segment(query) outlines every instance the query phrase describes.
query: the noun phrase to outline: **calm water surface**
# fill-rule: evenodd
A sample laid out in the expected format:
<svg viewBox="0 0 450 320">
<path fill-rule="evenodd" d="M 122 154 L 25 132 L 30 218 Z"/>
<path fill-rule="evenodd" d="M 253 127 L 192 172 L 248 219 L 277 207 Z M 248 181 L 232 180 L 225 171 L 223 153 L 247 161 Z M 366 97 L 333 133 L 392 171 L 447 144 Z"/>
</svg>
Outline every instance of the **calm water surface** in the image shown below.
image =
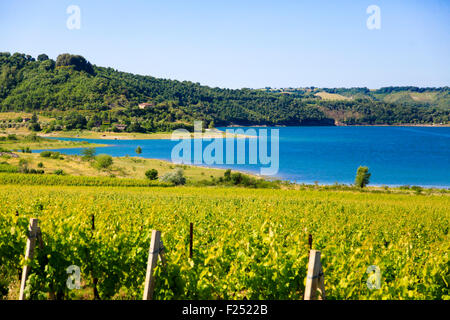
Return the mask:
<svg viewBox="0 0 450 320">
<path fill-rule="evenodd" d="M 375 127 L 353 126 L 351 127 L 292 127 L 270 128 L 254 128 L 257 132 L 261 129 L 273 129 L 279 129 L 279 171 L 276 177 L 301 183 L 312 183 L 316 180 L 321 184 L 345 183 L 353 183 L 356 170 L 359 165 L 368 166 L 372 174 L 371 185 L 414 185 L 444 187 L 450 187 L 450 127 Z M 95 139 L 61 138 L 63 140 L 83 140 L 95 143 L 109 144 L 109 146 L 97 148 L 97 153 L 104 153 L 114 156 L 136 156 L 134 149 L 139 145 L 142 149 L 141 157 L 170 160 L 172 148 L 179 142 L 168 140 L 113 140 Z M 217 167 L 228 168 L 256 173 L 260 171 L 260 165 L 241 164 L 243 165 L 212 165 Z M 66 154 L 80 154 L 80 148 L 56 150 Z M 203 148 L 210 143 L 203 141 Z"/>
</svg>

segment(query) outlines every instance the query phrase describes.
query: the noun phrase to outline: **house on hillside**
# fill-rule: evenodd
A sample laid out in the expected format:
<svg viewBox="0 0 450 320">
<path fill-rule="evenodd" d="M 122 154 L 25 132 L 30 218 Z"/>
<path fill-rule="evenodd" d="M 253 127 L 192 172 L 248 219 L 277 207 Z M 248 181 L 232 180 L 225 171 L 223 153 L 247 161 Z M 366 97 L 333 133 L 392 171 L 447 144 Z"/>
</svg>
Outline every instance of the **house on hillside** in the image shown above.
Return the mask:
<svg viewBox="0 0 450 320">
<path fill-rule="evenodd" d="M 119 130 L 123 131 L 124 130 L 126 129 L 127 125 L 123 124 L 117 124 L 115 127 Z"/>
<path fill-rule="evenodd" d="M 148 103 L 141 103 L 137 106 L 141 109 L 145 109 L 149 107 L 154 107 L 154 103 L 152 102 Z"/>
</svg>

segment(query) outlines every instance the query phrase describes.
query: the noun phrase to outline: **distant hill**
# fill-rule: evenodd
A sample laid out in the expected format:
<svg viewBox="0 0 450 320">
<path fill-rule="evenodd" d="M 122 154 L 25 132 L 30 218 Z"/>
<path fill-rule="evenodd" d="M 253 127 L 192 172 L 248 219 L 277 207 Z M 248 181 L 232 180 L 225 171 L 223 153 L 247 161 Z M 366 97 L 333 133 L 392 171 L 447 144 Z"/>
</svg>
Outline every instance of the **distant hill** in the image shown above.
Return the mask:
<svg viewBox="0 0 450 320">
<path fill-rule="evenodd" d="M 192 126 L 193 120 L 204 120 L 207 126 L 246 125 L 319 125 L 350 124 L 445 124 L 449 122 L 450 99 L 448 87 L 440 88 L 393 87 L 372 90 L 365 88 L 348 88 L 252 89 L 241 89 L 237 90 L 214 88 L 187 81 L 179 81 L 132 74 L 94 65 L 81 56 L 62 53 L 55 61 L 43 53 L 36 58 L 23 54 L 0 53 L 0 107 L 2 112 L 21 112 L 36 113 L 56 120 L 34 127 L 48 131 L 66 128 L 109 130 L 113 128 L 118 131 L 143 132 L 168 131 L 175 128 Z"/>
<path fill-rule="evenodd" d="M 315 95 L 327 100 L 344 100 L 367 99 L 375 101 L 380 101 L 390 103 L 395 103 L 426 106 L 440 108 L 445 110 L 450 108 L 450 87 L 435 88 L 403 87 L 387 87 L 374 90 L 370 90 L 366 88 L 315 89 Z"/>
</svg>

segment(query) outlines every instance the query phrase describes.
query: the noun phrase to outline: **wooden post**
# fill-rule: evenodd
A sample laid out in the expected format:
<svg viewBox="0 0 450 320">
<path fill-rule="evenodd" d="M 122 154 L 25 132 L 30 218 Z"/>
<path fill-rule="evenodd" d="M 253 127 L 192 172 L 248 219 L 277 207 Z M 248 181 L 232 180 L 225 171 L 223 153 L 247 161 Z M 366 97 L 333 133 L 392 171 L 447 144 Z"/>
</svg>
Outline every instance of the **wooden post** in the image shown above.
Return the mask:
<svg viewBox="0 0 450 320">
<path fill-rule="evenodd" d="M 324 283 L 324 275 L 322 267 L 322 265 L 321 264 L 318 280 L 318 288 L 320 291 L 319 300 L 325 300 L 326 298 L 325 288 Z"/>
<path fill-rule="evenodd" d="M 153 273 L 155 268 L 157 264 L 158 258 L 160 252 L 161 236 L 161 232 L 156 230 L 152 230 L 151 242 L 149 252 L 147 268 L 144 290 L 143 300 L 152 300 L 153 296 L 154 286 L 154 281 L 155 281 Z"/>
<path fill-rule="evenodd" d="M 313 235 L 309 234 L 308 241 L 310 249 L 311 251 L 312 249 L 312 243 L 313 241 L 312 236 Z"/>
<path fill-rule="evenodd" d="M 190 223 L 190 243 L 189 252 L 189 256 L 192 260 L 193 254 L 193 223 Z"/>
<path fill-rule="evenodd" d="M 325 299 L 324 277 L 322 268 L 320 260 L 321 252 L 316 250 L 310 250 L 310 254 L 308 268 L 304 300 L 312 300 L 317 298 L 317 288 L 320 292 L 319 298 L 320 300 Z"/>
<path fill-rule="evenodd" d="M 159 259 L 161 260 L 163 268 L 164 267 L 166 266 L 166 261 L 164 251 L 165 248 L 164 247 L 162 239 L 161 238 L 160 244 L 159 255 Z"/>
<path fill-rule="evenodd" d="M 38 232 L 38 219 L 32 218 L 30 220 L 28 240 L 27 241 L 25 255 L 25 260 L 29 260 L 33 259 L 36 240 Z M 27 265 L 23 265 L 22 275 L 20 289 L 19 300 L 24 300 L 24 292 L 26 284 L 27 277 L 31 267 Z"/>
</svg>

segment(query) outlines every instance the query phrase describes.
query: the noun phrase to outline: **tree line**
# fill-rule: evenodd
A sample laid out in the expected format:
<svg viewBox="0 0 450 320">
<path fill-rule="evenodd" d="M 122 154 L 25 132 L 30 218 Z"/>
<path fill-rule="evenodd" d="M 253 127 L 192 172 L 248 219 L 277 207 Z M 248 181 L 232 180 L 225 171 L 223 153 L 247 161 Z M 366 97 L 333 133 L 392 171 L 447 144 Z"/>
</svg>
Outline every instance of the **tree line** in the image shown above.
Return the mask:
<svg viewBox="0 0 450 320">
<path fill-rule="evenodd" d="M 132 74 L 94 65 L 80 55 L 60 54 L 55 61 L 43 53 L 35 59 L 28 55 L 17 53 L 0 53 L 0 107 L 2 112 L 11 111 L 35 112 L 55 118 L 54 122 L 46 125 L 46 130 L 99 128 L 101 130 L 123 130 L 133 132 L 145 132 L 168 131 L 178 128 L 189 128 L 195 120 L 202 120 L 209 126 L 246 125 L 334 125 L 336 120 L 335 112 L 345 111 L 347 116 L 339 121 L 346 124 L 448 123 L 449 108 L 436 108 L 426 104 L 389 103 L 372 99 L 362 98 L 345 101 L 325 101 L 301 89 L 286 95 L 286 93 L 244 88 L 240 89 L 213 88 L 188 81 L 179 81 Z M 351 92 L 367 93 L 367 88 L 350 88 Z M 331 92 L 341 93 L 342 89 L 325 89 Z M 140 103 L 150 103 L 144 107 L 140 107 Z M 448 87 L 438 89 L 448 91 Z"/>
</svg>

